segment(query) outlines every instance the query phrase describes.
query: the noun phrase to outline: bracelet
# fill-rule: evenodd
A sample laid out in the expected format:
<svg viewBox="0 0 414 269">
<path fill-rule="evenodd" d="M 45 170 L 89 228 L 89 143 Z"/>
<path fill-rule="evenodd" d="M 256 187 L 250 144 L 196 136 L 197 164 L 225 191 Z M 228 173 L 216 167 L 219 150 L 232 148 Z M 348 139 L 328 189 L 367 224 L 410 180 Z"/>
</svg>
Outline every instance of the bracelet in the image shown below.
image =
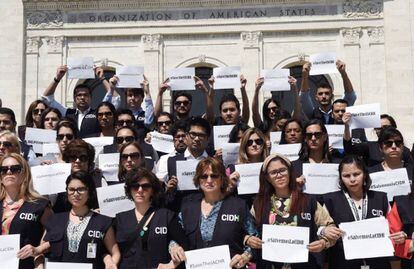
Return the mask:
<svg viewBox="0 0 414 269">
<path fill-rule="evenodd" d="M 321 236 L 321 238 L 325 243 L 325 247 L 323 248 L 328 249 L 330 247 L 330 243 L 327 237 L 323 236 Z"/>
<path fill-rule="evenodd" d="M 53 78 L 55 83 L 59 83 L 61 81 L 59 80 L 55 77 Z"/>
</svg>

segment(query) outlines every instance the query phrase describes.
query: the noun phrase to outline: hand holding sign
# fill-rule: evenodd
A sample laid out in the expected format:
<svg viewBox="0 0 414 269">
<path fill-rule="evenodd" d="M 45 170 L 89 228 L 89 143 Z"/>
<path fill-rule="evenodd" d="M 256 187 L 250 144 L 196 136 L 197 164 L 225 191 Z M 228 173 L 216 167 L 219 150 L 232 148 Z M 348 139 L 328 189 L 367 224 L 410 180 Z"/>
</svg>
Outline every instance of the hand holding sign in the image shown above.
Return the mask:
<svg viewBox="0 0 414 269">
<path fill-rule="evenodd" d="M 177 68 L 172 70 L 168 72 L 169 81 L 167 83 L 171 90 L 171 91 L 186 90 L 195 90 L 195 83 L 194 79 L 195 73 L 195 68 L 191 67 L 187 68 Z"/>
<path fill-rule="evenodd" d="M 143 83 L 144 79 L 143 75 L 144 73 L 144 67 L 136 66 L 126 66 L 122 67 L 117 67 L 116 70 L 116 74 L 118 78 L 118 83 L 117 87 L 120 88 L 141 88 L 141 84 Z"/>
<path fill-rule="evenodd" d="M 94 66 L 92 57 L 86 57 L 82 58 L 68 58 L 67 64 L 68 68 L 68 78 L 71 79 L 94 79 L 95 77 Z"/>
<path fill-rule="evenodd" d="M 235 89 L 240 88 L 241 84 L 240 77 L 240 67 L 221 67 L 217 68 L 213 68 L 214 83 L 214 88 L 215 90 L 222 89 Z"/>
<path fill-rule="evenodd" d="M 337 58 L 336 53 L 329 52 L 327 53 L 321 53 L 310 55 L 310 60 L 312 67 L 310 71 L 310 75 L 318 75 L 331 74 L 338 73 L 338 71 L 336 65 Z"/>
</svg>

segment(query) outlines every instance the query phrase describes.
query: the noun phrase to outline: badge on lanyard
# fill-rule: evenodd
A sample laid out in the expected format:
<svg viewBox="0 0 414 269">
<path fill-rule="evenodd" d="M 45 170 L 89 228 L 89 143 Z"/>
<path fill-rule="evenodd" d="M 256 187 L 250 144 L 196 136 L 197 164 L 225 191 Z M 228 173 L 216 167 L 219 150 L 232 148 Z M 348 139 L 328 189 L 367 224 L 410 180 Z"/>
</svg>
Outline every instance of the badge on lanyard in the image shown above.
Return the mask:
<svg viewBox="0 0 414 269">
<path fill-rule="evenodd" d="M 371 268 L 367 265 L 363 265 L 362 264 L 361 269 L 368 269 Z"/>
<path fill-rule="evenodd" d="M 88 243 L 87 248 L 87 258 L 94 259 L 96 258 L 97 246 L 97 244 L 92 242 L 90 243 Z"/>
</svg>

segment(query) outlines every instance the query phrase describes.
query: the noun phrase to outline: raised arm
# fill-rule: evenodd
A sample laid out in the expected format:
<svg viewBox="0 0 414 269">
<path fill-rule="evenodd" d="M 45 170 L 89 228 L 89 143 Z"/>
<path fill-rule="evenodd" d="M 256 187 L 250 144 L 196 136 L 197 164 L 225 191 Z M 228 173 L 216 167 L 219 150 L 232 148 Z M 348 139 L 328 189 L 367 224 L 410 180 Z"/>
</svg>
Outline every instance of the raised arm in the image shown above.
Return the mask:
<svg viewBox="0 0 414 269">
<path fill-rule="evenodd" d="M 252 107 L 252 117 L 254 125 L 257 128 L 262 125 L 262 121 L 259 110 L 259 93 L 262 86 L 264 82 L 264 78 L 262 77 L 261 77 L 257 79 L 255 83 L 255 90 L 253 98 Z"/>
<path fill-rule="evenodd" d="M 102 102 L 110 102 L 114 105 L 116 109 L 120 109 L 121 101 L 120 96 L 116 90 L 116 86 L 118 81 L 118 77 L 115 75 L 107 81 L 103 78 L 103 73 L 102 71 L 102 75 L 98 74 L 97 74 L 99 79 L 101 80 L 106 91 L 106 94 L 103 99 Z"/>
<path fill-rule="evenodd" d="M 213 100 L 211 100 L 210 92 L 203 81 L 203 80 L 196 76 L 194 76 L 195 84 L 196 89 L 201 91 L 205 93 L 206 107 L 206 112 L 205 116 L 209 123 L 212 118 L 214 119 L 213 102 Z"/>
<path fill-rule="evenodd" d="M 305 62 L 302 68 L 302 78 L 300 94 L 300 99 L 303 111 L 306 116 L 309 120 L 312 116 L 314 107 L 313 106 L 310 95 L 309 76 L 310 71 L 311 67 L 311 63 L 309 62 Z"/>
<path fill-rule="evenodd" d="M 343 61 L 339 60 L 338 59 L 336 63 L 338 71 L 341 75 L 343 81 L 344 91 L 344 99 L 347 100 L 349 106 L 351 106 L 355 103 L 356 99 L 356 95 L 352 84 L 346 71 L 346 65 Z"/>
<path fill-rule="evenodd" d="M 146 76 L 144 74 L 144 80 L 142 84 L 141 85 L 143 88 L 145 96 L 144 100 L 145 106 L 145 117 L 144 124 L 149 127 L 154 121 L 154 108 L 151 95 L 149 86 L 149 82 Z"/>
<path fill-rule="evenodd" d="M 242 98 L 242 114 L 241 116 L 244 123 L 248 124 L 250 116 L 249 102 L 248 97 L 246 91 L 246 87 L 247 81 L 243 75 L 240 76 L 241 85 L 241 89 L 240 87 Z"/>
<path fill-rule="evenodd" d="M 159 87 L 159 89 L 155 105 L 154 112 L 154 117 L 157 118 L 163 110 L 163 102 L 162 100 L 164 92 L 169 88 L 168 84 L 167 83 L 169 79 L 167 78 Z"/>
<path fill-rule="evenodd" d="M 214 97 L 215 93 L 214 88 L 214 84 L 215 80 L 213 76 L 211 76 L 208 81 L 209 85 L 209 89 L 210 88 L 208 93 L 206 111 L 206 117 L 207 121 L 211 124 L 211 127 L 214 123 L 215 116 L 214 113 Z"/>
<path fill-rule="evenodd" d="M 302 104 L 300 100 L 299 91 L 296 85 L 297 81 L 294 77 L 290 76 L 289 77 L 289 83 L 291 86 L 291 90 L 294 92 L 295 96 L 294 109 L 292 117 L 297 120 L 299 121 L 301 120 L 302 108 Z"/>
<path fill-rule="evenodd" d="M 59 66 L 57 69 L 56 75 L 53 79 L 53 80 L 44 91 L 41 97 L 46 103 L 48 105 L 51 107 L 58 109 L 61 113 L 62 115 L 66 115 L 67 108 L 65 107 L 54 99 L 54 94 L 59 83 L 66 73 L 68 69 L 66 65 L 62 65 L 64 66 Z"/>
</svg>

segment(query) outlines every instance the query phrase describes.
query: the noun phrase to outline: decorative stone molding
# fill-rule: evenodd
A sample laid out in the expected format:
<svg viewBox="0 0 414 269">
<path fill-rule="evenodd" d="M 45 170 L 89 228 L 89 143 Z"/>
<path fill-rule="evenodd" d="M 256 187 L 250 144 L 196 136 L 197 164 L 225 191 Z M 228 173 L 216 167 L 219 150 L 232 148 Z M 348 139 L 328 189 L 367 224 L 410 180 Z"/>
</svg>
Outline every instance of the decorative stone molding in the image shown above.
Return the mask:
<svg viewBox="0 0 414 269">
<path fill-rule="evenodd" d="M 344 42 L 344 44 L 348 45 L 359 44 L 361 36 L 362 36 L 362 29 L 360 28 L 345 28 L 347 29 L 342 29 L 342 34 Z"/>
<path fill-rule="evenodd" d="M 45 11 L 34 11 L 26 12 L 26 17 L 27 27 L 30 28 L 45 28 L 62 27 L 63 25 L 63 19 L 62 12 L 58 10 L 52 10 L 54 11 L 49 10 Z"/>
<path fill-rule="evenodd" d="M 162 36 L 158 34 L 150 34 L 148 35 L 142 35 L 141 40 L 144 46 L 144 51 L 148 51 L 159 50 L 159 47 L 162 41 Z"/>
<path fill-rule="evenodd" d="M 361 18 L 370 17 L 382 17 L 383 13 L 383 1 L 373 0 L 346 0 L 343 5 L 343 8 L 344 16 L 350 18 Z"/>
<path fill-rule="evenodd" d="M 39 48 L 41 44 L 41 40 L 40 37 L 27 37 L 26 40 L 26 54 L 38 54 L 39 52 Z"/>
<path fill-rule="evenodd" d="M 257 48 L 259 47 L 262 35 L 262 32 L 258 31 L 256 32 L 242 32 L 241 35 L 241 39 L 243 43 L 244 48 Z"/>
<path fill-rule="evenodd" d="M 59 36 L 57 37 L 45 37 L 45 40 L 47 44 L 47 50 L 49 54 L 61 54 L 63 51 L 63 46 L 65 38 L 63 36 Z"/>
<path fill-rule="evenodd" d="M 299 62 L 305 61 L 306 59 L 306 54 L 303 52 L 299 52 L 297 56 Z"/>
<path fill-rule="evenodd" d="M 369 38 L 369 43 L 372 44 L 383 44 L 384 42 L 384 28 L 382 27 L 373 27 L 367 29 L 367 33 Z"/>
<path fill-rule="evenodd" d="M 206 55 L 202 54 L 198 56 L 198 59 L 200 63 L 205 63 L 206 61 Z"/>
<path fill-rule="evenodd" d="M 108 60 L 109 62 L 108 58 L 102 58 L 101 60 L 100 58 L 99 65 L 101 67 L 107 67 L 108 65 Z"/>
</svg>

